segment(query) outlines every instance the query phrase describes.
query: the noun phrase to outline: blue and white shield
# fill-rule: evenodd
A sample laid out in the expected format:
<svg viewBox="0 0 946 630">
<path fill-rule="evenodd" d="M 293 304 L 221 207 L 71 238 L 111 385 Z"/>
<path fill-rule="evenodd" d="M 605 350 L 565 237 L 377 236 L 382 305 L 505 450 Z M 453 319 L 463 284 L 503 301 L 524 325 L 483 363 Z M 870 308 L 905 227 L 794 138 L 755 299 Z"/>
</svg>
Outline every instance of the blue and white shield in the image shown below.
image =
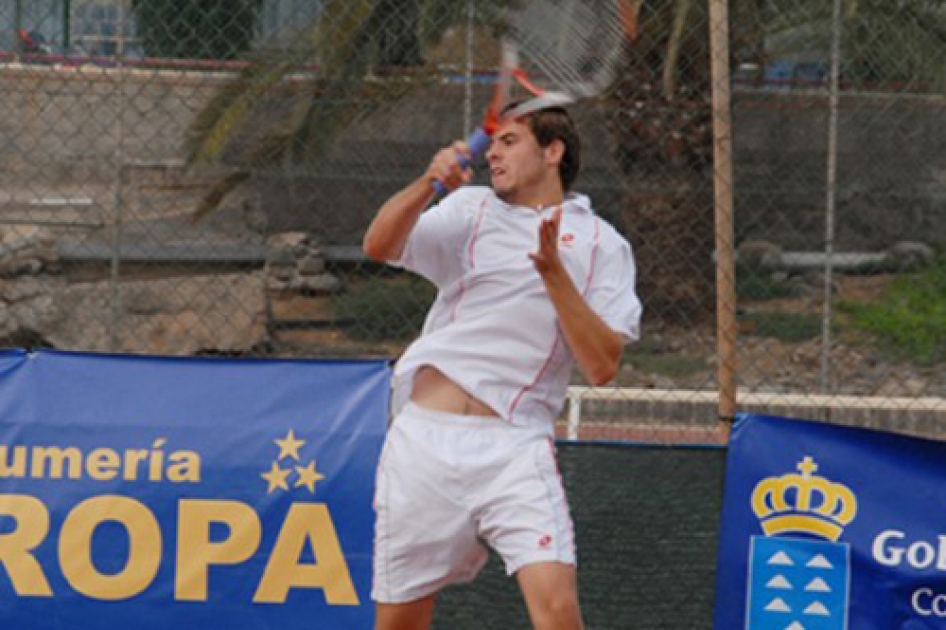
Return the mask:
<svg viewBox="0 0 946 630">
<path fill-rule="evenodd" d="M 748 609 L 746 630 L 846 630 L 849 595 L 850 547 L 846 544 L 793 538 L 753 536 L 750 551 Z"/>
</svg>

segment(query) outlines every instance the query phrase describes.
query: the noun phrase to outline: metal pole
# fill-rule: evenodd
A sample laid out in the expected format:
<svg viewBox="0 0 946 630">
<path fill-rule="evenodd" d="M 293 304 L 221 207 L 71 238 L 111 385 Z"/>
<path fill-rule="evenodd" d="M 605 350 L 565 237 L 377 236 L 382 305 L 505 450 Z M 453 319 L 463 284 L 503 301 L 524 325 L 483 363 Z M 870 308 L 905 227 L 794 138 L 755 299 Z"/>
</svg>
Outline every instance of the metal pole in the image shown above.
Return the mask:
<svg viewBox="0 0 946 630">
<path fill-rule="evenodd" d="M 117 42 L 117 48 L 116 53 L 120 64 L 125 55 L 125 50 L 126 26 L 126 10 L 124 0 L 119 0 L 117 8 L 118 10 L 118 20 L 117 31 L 118 35 Z"/>
<path fill-rule="evenodd" d="M 63 0 L 63 53 L 67 55 L 69 54 L 69 50 L 71 46 L 71 0 Z"/>
<path fill-rule="evenodd" d="M 16 0 L 14 7 L 14 44 L 14 49 L 18 57 L 24 52 L 22 49 L 22 43 L 19 37 L 19 32 L 22 27 L 23 17 L 22 4 L 22 0 Z"/>
<path fill-rule="evenodd" d="M 110 302 L 111 306 L 109 340 L 109 352 L 116 352 L 120 350 L 120 333 L 122 314 L 122 309 L 120 285 L 123 232 L 123 216 L 125 176 L 125 167 L 121 164 L 122 158 L 120 149 L 118 152 L 117 181 L 115 199 L 115 209 L 111 228 L 112 240 L 112 254 L 110 264 Z"/>
<path fill-rule="evenodd" d="M 837 149 L 841 44 L 842 0 L 834 0 L 832 31 L 832 41 L 829 96 L 829 114 L 827 144 L 826 209 L 824 286 L 822 326 L 821 371 L 820 377 L 822 392 L 826 394 L 831 390 L 830 375 L 831 325 L 833 293 L 833 255 L 834 251 L 837 168 Z"/>
<path fill-rule="evenodd" d="M 117 141 L 115 154 L 117 174 L 115 197 L 115 206 L 112 229 L 112 253 L 110 275 L 111 316 L 109 340 L 109 350 L 114 353 L 120 350 L 121 341 L 120 332 L 122 317 L 122 298 L 120 286 L 125 195 L 126 176 L 124 160 L 124 114 L 126 106 L 124 61 L 120 50 L 116 62 L 116 68 L 118 83 L 117 106 Z"/>
<path fill-rule="evenodd" d="M 465 138 L 472 130 L 472 107 L 471 103 L 472 99 L 472 65 L 473 31 L 474 22 L 473 15 L 473 0 L 467 0 L 466 12 L 467 14 L 466 31 L 465 70 L 465 96 L 463 114 L 463 127 L 462 134 Z"/>
<path fill-rule="evenodd" d="M 734 253 L 731 102 L 730 90 L 728 5 L 727 0 L 709 0 L 714 158 L 715 230 L 717 313 L 717 374 L 719 394 L 718 413 L 724 435 L 728 442 L 729 422 L 735 417 L 736 403 L 736 339 L 737 331 L 735 315 L 736 307 Z"/>
</svg>

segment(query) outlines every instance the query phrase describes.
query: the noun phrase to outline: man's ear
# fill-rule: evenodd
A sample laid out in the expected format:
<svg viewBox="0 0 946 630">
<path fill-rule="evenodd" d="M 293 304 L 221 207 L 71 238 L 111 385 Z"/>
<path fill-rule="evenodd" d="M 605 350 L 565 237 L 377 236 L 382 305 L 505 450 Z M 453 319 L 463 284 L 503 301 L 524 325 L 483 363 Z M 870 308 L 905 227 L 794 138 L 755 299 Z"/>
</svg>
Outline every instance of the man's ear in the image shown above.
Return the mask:
<svg viewBox="0 0 946 630">
<path fill-rule="evenodd" d="M 546 164 L 557 166 L 563 161 L 565 150 L 565 143 L 560 139 L 553 139 L 550 144 L 543 149 L 545 154 Z"/>
</svg>

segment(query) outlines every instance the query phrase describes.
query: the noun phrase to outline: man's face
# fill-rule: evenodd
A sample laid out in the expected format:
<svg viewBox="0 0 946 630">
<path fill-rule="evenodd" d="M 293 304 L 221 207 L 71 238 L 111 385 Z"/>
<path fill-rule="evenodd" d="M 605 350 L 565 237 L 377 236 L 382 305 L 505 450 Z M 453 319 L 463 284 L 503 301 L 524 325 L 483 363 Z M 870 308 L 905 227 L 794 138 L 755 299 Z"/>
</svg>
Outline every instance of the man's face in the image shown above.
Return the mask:
<svg viewBox="0 0 946 630">
<path fill-rule="evenodd" d="M 528 124 L 516 119 L 503 124 L 494 135 L 489 149 L 486 154 L 493 188 L 499 197 L 510 203 L 526 203 L 536 191 L 541 191 L 549 185 L 558 185 L 558 178 L 555 142 L 551 147 L 544 148 L 539 145 Z"/>
</svg>

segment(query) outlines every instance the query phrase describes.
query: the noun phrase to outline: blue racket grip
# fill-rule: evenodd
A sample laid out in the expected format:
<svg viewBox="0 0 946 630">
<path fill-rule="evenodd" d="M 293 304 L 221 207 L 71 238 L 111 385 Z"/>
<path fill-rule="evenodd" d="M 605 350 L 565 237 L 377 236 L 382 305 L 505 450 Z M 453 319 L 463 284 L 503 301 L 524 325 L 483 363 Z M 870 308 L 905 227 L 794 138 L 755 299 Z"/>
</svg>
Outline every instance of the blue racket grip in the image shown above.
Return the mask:
<svg viewBox="0 0 946 630">
<path fill-rule="evenodd" d="M 489 147 L 491 141 L 491 137 L 481 126 L 472 132 L 466 141 L 471 158 L 475 158 L 483 154 Z M 449 192 L 442 182 L 438 180 L 433 182 L 433 187 L 438 195 L 444 195 Z M 468 168 L 471 161 L 464 156 L 460 156 L 460 163 L 463 168 Z"/>
</svg>

